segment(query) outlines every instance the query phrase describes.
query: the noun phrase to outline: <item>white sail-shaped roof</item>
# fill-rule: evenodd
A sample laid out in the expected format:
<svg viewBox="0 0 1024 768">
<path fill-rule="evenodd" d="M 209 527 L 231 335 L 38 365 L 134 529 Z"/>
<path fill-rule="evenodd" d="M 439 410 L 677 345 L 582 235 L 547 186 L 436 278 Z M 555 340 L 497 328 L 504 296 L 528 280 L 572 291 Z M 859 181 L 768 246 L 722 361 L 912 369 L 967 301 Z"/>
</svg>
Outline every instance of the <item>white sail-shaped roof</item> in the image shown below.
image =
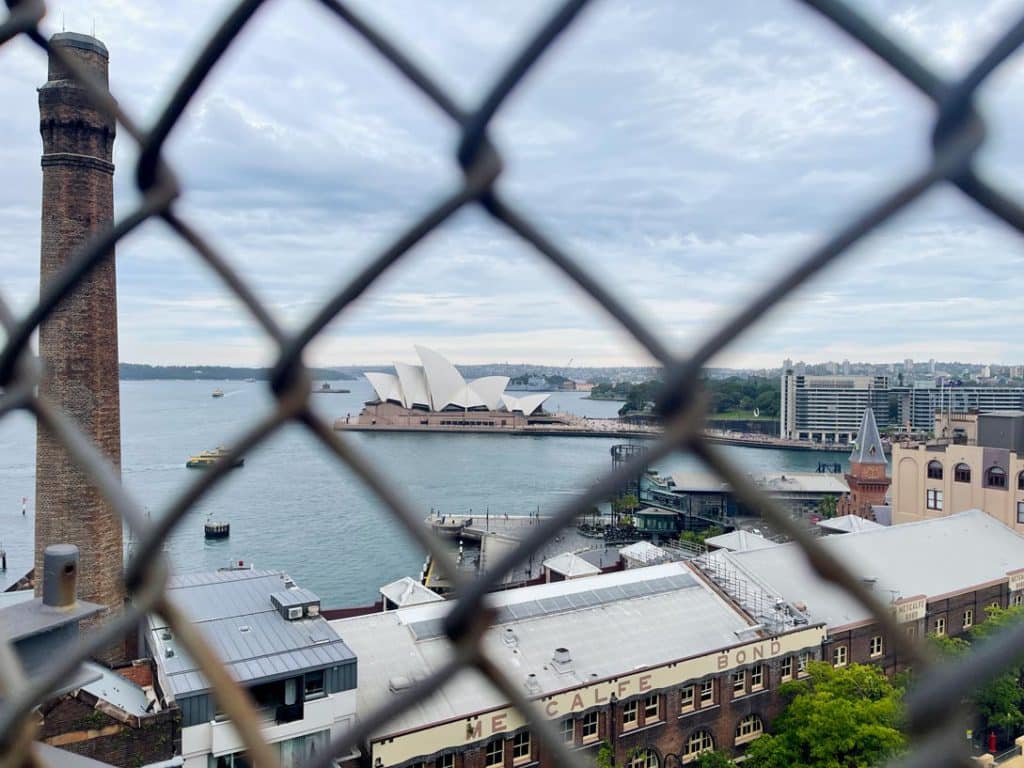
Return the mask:
<svg viewBox="0 0 1024 768">
<path fill-rule="evenodd" d="M 450 362 L 436 351 L 420 346 L 415 346 L 415 350 L 422 361 L 433 410 L 440 411 L 449 405 L 464 408 L 473 407 L 468 404 L 467 385 L 463 377 Z"/>
<path fill-rule="evenodd" d="M 470 381 L 469 386 L 480 398 L 489 410 L 502 410 L 502 394 L 509 382 L 509 377 L 503 376 L 487 376 Z"/>
<path fill-rule="evenodd" d="M 404 407 L 409 408 L 420 406 L 432 409 L 432 404 L 423 367 L 396 362 L 394 364 L 404 397 Z"/>
<path fill-rule="evenodd" d="M 365 375 L 373 387 L 378 398 L 382 401 L 393 401 L 404 404 L 404 399 L 398 377 L 394 374 L 375 372 L 366 372 Z"/>
<path fill-rule="evenodd" d="M 510 412 L 521 412 L 525 415 L 528 416 L 536 412 L 546 400 L 550 397 L 550 393 L 544 393 L 540 394 L 532 394 L 521 397 L 516 397 L 508 395 L 502 395 L 502 399 L 506 410 Z"/>
</svg>

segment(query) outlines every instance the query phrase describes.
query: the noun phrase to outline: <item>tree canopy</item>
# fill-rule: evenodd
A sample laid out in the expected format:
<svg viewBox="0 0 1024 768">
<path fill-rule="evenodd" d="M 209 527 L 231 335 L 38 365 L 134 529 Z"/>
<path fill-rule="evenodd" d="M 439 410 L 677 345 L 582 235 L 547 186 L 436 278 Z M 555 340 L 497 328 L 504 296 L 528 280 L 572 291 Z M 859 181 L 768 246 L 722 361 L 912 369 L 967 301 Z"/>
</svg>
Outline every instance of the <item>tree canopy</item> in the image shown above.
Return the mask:
<svg viewBox="0 0 1024 768">
<path fill-rule="evenodd" d="M 784 684 L 780 690 L 789 703 L 772 725 L 773 733 L 761 736 L 748 747 L 746 765 L 752 768 L 859 768 L 877 764 L 905 749 L 906 739 L 899 729 L 903 719 L 902 690 L 893 686 L 881 670 L 873 666 L 854 664 L 839 668 L 820 662 L 808 664 L 808 679 Z"/>
</svg>

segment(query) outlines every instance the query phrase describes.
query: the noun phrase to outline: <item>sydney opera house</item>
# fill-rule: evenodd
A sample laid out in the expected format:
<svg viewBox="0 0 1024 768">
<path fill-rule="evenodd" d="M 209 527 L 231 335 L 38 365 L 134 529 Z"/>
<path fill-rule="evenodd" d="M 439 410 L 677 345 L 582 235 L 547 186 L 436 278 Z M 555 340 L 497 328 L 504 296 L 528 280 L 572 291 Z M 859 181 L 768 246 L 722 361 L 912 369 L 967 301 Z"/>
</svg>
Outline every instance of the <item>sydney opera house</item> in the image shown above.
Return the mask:
<svg viewBox="0 0 1024 768">
<path fill-rule="evenodd" d="M 549 395 L 544 393 L 515 397 L 504 393 L 510 378 L 502 376 L 489 376 L 467 381 L 449 361 L 436 351 L 419 346 L 414 346 L 422 365 L 395 363 L 395 373 L 365 372 L 376 394 L 376 400 L 368 401 L 359 416 L 358 424 L 366 426 L 416 428 L 473 427 L 488 429 L 516 428 L 535 423 L 552 423 L 558 421 L 543 411 L 542 405 Z"/>
</svg>

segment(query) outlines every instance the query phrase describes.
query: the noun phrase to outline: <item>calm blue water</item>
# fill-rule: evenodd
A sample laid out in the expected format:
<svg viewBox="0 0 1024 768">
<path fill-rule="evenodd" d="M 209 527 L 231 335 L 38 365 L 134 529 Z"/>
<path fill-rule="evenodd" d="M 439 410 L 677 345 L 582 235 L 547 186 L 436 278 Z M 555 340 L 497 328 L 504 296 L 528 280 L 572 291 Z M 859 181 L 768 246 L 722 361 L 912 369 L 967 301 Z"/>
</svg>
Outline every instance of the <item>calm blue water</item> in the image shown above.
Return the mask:
<svg viewBox="0 0 1024 768">
<path fill-rule="evenodd" d="M 299 583 L 318 592 L 327 607 L 372 603 L 379 586 L 404 575 L 418 576 L 425 554 L 388 515 L 371 492 L 301 428 L 290 425 L 246 458 L 246 463 L 186 515 L 168 542 L 168 554 L 178 571 L 210 570 L 241 558 L 259 567 L 285 570 Z M 343 436 L 363 451 L 410 504 L 426 516 L 432 507 L 455 513 L 472 510 L 515 515 L 551 511 L 611 467 L 609 450 L 617 439 L 485 435 L 348 433 Z M 256 417 L 269 413 L 273 402 L 263 383 L 134 380 L 121 385 L 124 486 L 156 517 L 198 473 L 183 466 L 189 454 L 231 442 Z M 0 543 L 8 552 L 9 572 L 0 575 L 0 588 L 24 574 L 32 560 L 35 433 L 33 421 L 20 413 L 0 421 Z M 813 470 L 819 461 L 843 461 L 845 455 L 728 447 L 729 452 L 750 471 Z M 330 420 L 350 413 L 354 417 L 371 392 L 367 381 L 335 383 L 351 389 L 351 394 L 323 394 L 313 397 L 316 410 Z M 584 400 L 582 393 L 555 393 L 546 408 L 594 417 L 613 416 L 620 403 Z M 210 516 L 231 522 L 231 538 L 221 542 L 205 542 L 202 523 Z M 657 468 L 670 472 L 698 468 L 693 458 L 673 455 Z M 27 515 L 21 515 L 21 496 L 29 497 Z M 214 400 L 210 392 L 218 385 L 226 394 Z"/>
</svg>

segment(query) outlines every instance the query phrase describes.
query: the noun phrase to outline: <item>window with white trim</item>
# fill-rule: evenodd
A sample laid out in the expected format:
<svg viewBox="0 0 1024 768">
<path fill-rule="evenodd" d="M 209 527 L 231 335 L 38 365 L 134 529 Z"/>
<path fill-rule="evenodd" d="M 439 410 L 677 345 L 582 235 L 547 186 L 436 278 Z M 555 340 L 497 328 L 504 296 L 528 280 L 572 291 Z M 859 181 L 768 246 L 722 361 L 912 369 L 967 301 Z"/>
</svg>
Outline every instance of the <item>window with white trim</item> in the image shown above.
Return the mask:
<svg viewBox="0 0 1024 768">
<path fill-rule="evenodd" d="M 531 755 L 531 736 L 528 730 L 516 734 L 513 738 L 512 750 L 513 762 L 527 762 Z"/>
<path fill-rule="evenodd" d="M 701 707 L 710 706 L 715 703 L 715 682 L 712 678 L 711 680 L 706 680 L 701 683 L 700 698 Z"/>
<path fill-rule="evenodd" d="M 575 744 L 575 720 L 572 718 L 568 718 L 561 721 L 560 730 L 563 743 L 568 744 Z"/>
<path fill-rule="evenodd" d="M 757 714 L 749 714 L 742 718 L 737 725 L 735 733 L 735 745 L 746 743 L 755 739 L 763 733 L 763 721 Z"/>
<path fill-rule="evenodd" d="M 704 752 L 711 751 L 714 749 L 714 740 L 709 730 L 699 730 L 689 736 L 684 744 L 684 758 L 692 758 Z"/>
<path fill-rule="evenodd" d="M 1013 595 L 1012 600 L 1012 605 L 1019 606 L 1024 605 L 1024 593 L 1018 592 Z"/>
<path fill-rule="evenodd" d="M 593 740 L 597 738 L 599 733 L 599 713 L 595 711 L 585 714 L 582 723 L 582 736 L 584 741 Z"/>
<path fill-rule="evenodd" d="M 485 754 L 485 765 L 489 768 L 493 766 L 502 766 L 504 763 L 504 742 L 501 738 L 487 743 Z"/>
<path fill-rule="evenodd" d="M 883 639 L 881 635 L 877 636 L 873 636 L 870 641 L 870 656 L 874 658 L 883 655 Z"/>
<path fill-rule="evenodd" d="M 798 659 L 797 672 L 799 677 L 805 676 L 807 673 L 807 666 L 811 658 L 811 654 L 806 651 L 799 652 Z"/>
<path fill-rule="evenodd" d="M 444 753 L 438 762 L 438 768 L 455 768 L 455 753 Z"/>
<path fill-rule="evenodd" d="M 743 695 L 746 691 L 746 674 L 745 670 L 739 670 L 732 673 L 731 676 L 732 689 L 734 697 Z"/>
<path fill-rule="evenodd" d="M 781 680 L 786 681 L 792 679 L 793 673 L 793 656 L 786 656 L 781 660 L 780 669 Z"/>
<path fill-rule="evenodd" d="M 659 762 L 657 755 L 653 750 L 647 749 L 647 750 L 636 752 L 629 760 L 626 764 L 627 768 L 658 768 Z"/>
<path fill-rule="evenodd" d="M 750 678 L 751 690 L 761 690 L 764 686 L 764 667 L 760 665 L 755 667 L 751 671 Z"/>
<path fill-rule="evenodd" d="M 1024 524 L 1024 501 L 1017 501 L 1017 522 L 1020 524 Z"/>
<path fill-rule="evenodd" d="M 964 629 L 970 628 L 973 624 L 973 615 L 974 617 L 973 609 L 969 608 L 964 611 L 963 617 L 963 621 L 962 625 Z"/>
<path fill-rule="evenodd" d="M 626 702 L 623 706 L 623 728 L 629 728 L 635 727 L 638 723 L 639 702 L 635 699 Z"/>
<path fill-rule="evenodd" d="M 938 637 L 946 634 L 946 619 L 943 617 L 938 617 L 935 621 L 935 633 Z"/>
<path fill-rule="evenodd" d="M 695 686 L 691 685 L 681 689 L 680 694 L 680 711 L 684 712 L 693 711 L 695 704 Z"/>
<path fill-rule="evenodd" d="M 644 720 L 645 724 L 655 722 L 660 720 L 660 696 L 656 693 L 646 696 L 644 702 Z"/>
<path fill-rule="evenodd" d="M 943 508 L 943 490 L 939 489 L 927 489 L 926 494 L 926 505 L 927 509 L 941 511 Z"/>
<path fill-rule="evenodd" d="M 841 667 L 847 665 L 848 656 L 847 647 L 843 645 L 834 647 L 832 654 L 832 662 L 834 667 Z"/>
</svg>

